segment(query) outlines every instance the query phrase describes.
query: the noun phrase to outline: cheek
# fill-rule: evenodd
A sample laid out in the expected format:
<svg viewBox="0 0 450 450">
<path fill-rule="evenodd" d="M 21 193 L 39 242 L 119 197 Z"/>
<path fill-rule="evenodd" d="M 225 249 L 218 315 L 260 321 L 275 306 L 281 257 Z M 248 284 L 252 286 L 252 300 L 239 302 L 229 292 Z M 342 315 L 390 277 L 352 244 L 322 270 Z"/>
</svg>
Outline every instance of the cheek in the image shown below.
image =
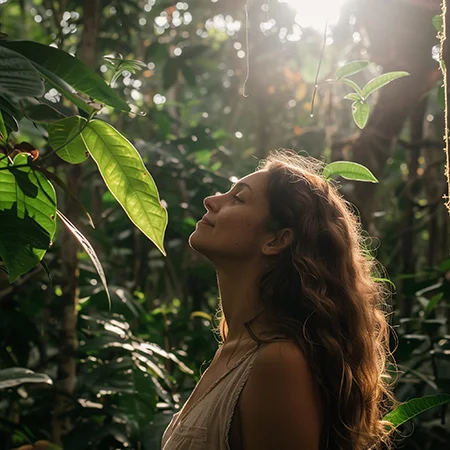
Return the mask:
<svg viewBox="0 0 450 450">
<path fill-rule="evenodd" d="M 261 228 L 259 223 L 253 218 L 243 217 L 239 217 L 234 220 L 232 224 L 230 223 L 227 228 L 228 230 L 227 234 L 230 238 L 229 240 L 234 247 L 253 247 L 258 241 L 261 232 Z"/>
</svg>

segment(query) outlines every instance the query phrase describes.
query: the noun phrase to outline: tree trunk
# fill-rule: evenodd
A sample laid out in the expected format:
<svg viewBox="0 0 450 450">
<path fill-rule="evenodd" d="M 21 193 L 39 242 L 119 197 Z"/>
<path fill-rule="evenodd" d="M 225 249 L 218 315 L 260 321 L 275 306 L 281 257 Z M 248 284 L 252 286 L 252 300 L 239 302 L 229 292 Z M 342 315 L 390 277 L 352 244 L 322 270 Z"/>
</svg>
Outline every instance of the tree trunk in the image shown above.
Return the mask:
<svg viewBox="0 0 450 450">
<path fill-rule="evenodd" d="M 57 299 L 56 316 L 58 320 L 59 348 L 57 375 L 55 386 L 58 390 L 70 395 L 74 393 L 76 381 L 76 362 L 78 345 L 77 334 L 77 307 L 79 298 L 78 279 L 79 274 L 77 252 L 78 244 L 75 238 L 67 229 L 63 227 L 61 239 L 62 244 L 61 253 L 63 280 L 63 292 L 61 297 Z M 58 394 L 55 398 L 52 425 L 52 437 L 55 444 L 62 445 L 62 438 L 72 429 L 70 418 L 64 414 L 73 407 L 68 401 L 67 396 Z M 76 196 L 80 197 L 80 180 L 81 170 L 80 166 L 70 166 L 66 169 L 67 177 L 67 184 Z M 76 223 L 73 215 L 78 213 L 78 206 L 71 197 L 66 197 L 65 206 L 65 213 Z"/>
<path fill-rule="evenodd" d="M 352 160 L 368 167 L 375 175 L 379 177 L 390 154 L 393 141 L 399 134 L 410 111 L 416 108 L 421 99 L 434 84 L 440 75 L 436 63 L 431 57 L 431 47 L 437 43 L 435 30 L 432 24 L 432 16 L 437 13 L 433 9 L 403 1 L 382 0 L 375 2 L 363 2 L 357 17 L 361 20 L 371 42 L 371 52 L 370 59 L 383 66 L 383 72 L 402 70 L 409 72 L 410 76 L 400 79 L 381 89 L 378 101 L 370 117 L 367 125 L 354 145 Z M 363 226 L 372 233 L 372 216 L 375 209 L 375 199 L 376 185 L 369 183 L 353 183 L 353 191 L 349 198 L 359 209 Z"/>
<path fill-rule="evenodd" d="M 62 269 L 64 278 L 63 293 L 57 304 L 57 313 L 59 328 L 59 349 L 56 385 L 57 389 L 71 396 L 75 393 L 76 379 L 76 366 L 78 345 L 77 332 L 77 309 L 79 298 L 78 278 L 79 274 L 77 251 L 78 247 L 78 242 L 68 230 L 64 228 L 61 242 L 64 243 L 61 250 Z M 99 28 L 100 0 L 84 0 L 84 28 L 78 55 L 87 65 L 94 69 L 97 62 L 97 41 Z M 57 395 L 55 399 L 55 405 L 52 420 L 52 437 L 55 444 L 62 445 L 63 437 L 73 428 L 70 418 L 66 413 L 74 406 L 68 402 L 67 395 Z M 77 198 L 81 198 L 82 182 L 82 168 L 78 165 L 69 165 L 66 170 L 68 186 Z M 66 195 L 65 202 L 65 213 L 69 218 L 77 226 L 76 216 L 80 213 L 77 203 Z"/>
<path fill-rule="evenodd" d="M 78 57 L 86 63 L 90 67 L 94 70 L 97 66 L 97 57 L 98 51 L 97 44 L 100 21 L 100 16 L 101 12 L 100 5 L 100 0 L 84 0 L 84 5 L 83 9 L 84 13 L 83 20 L 84 26 L 83 33 L 78 53 Z"/>
<path fill-rule="evenodd" d="M 421 151 L 420 147 L 417 145 L 409 150 L 408 173 L 408 177 L 405 189 L 407 201 L 404 213 L 404 221 L 403 225 L 404 231 L 402 237 L 402 274 L 414 274 L 416 267 L 416 253 L 414 250 L 414 244 L 415 234 L 414 230 L 415 218 L 415 211 L 414 194 L 418 181 L 418 176 L 417 172 L 419 165 L 419 158 Z M 410 122 L 410 142 L 417 143 L 423 140 L 423 123 L 427 102 L 427 97 L 424 97 L 413 113 Z M 412 299 L 402 296 L 399 308 L 401 317 L 410 317 L 413 303 Z M 404 285 L 415 283 L 415 279 L 405 279 L 402 283 L 402 292 L 408 292 Z"/>
</svg>

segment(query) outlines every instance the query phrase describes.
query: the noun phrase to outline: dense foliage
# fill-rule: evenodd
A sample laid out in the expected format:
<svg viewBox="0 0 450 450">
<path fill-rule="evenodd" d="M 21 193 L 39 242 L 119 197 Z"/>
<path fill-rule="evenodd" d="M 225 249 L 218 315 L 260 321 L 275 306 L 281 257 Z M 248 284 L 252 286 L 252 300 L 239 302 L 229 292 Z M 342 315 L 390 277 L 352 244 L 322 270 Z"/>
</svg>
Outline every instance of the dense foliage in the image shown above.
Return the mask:
<svg viewBox="0 0 450 450">
<path fill-rule="evenodd" d="M 298 15 L 287 2 L 123 0 L 0 0 L 0 145 L 0 327 L 0 449 L 8 449 L 41 440 L 38 448 L 159 449 L 161 434 L 177 406 L 183 402 L 218 347 L 213 332 L 217 296 L 214 269 L 187 246 L 187 239 L 204 211 L 203 197 L 228 188 L 233 179 L 249 173 L 272 148 L 291 147 L 327 161 L 326 177 L 341 175 L 342 192 L 358 209 L 377 256 L 386 269 L 386 279 L 377 281 L 393 284 L 392 347 L 399 371 L 392 371 L 398 401 L 407 402 L 390 416 L 405 438 L 403 448 L 447 449 L 450 444 L 448 401 L 450 390 L 450 221 L 442 197 L 446 190 L 443 147 L 443 89 L 436 29 L 441 27 L 439 2 L 412 0 L 374 2 L 346 1 L 337 24 L 308 26 L 302 21 L 311 6 L 300 2 Z"/>
</svg>

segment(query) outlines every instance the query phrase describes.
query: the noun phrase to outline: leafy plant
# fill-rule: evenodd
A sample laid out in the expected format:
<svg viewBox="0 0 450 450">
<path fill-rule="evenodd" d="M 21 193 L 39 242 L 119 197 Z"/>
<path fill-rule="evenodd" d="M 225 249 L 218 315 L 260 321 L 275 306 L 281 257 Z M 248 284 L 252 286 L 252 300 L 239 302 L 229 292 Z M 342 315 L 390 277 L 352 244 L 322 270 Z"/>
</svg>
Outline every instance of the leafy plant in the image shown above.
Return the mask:
<svg viewBox="0 0 450 450">
<path fill-rule="evenodd" d="M 15 130 L 14 123 L 20 120 L 20 112 L 31 121 L 47 126 L 49 144 L 60 158 L 71 164 L 80 164 L 90 156 L 94 159 L 107 187 L 118 201 L 134 224 L 165 254 L 163 238 L 167 222 L 167 213 L 161 204 L 156 186 L 137 151 L 129 141 L 110 125 L 98 119 L 93 120 L 104 104 L 126 111 L 130 108 L 99 76 L 78 59 L 61 50 L 31 41 L 1 40 L 0 51 L 5 55 L 0 66 L 0 92 L 6 100 L 0 104 L 0 114 L 11 118 L 8 122 L 0 121 L 5 154 L 0 161 L 0 212 L 7 221 L 9 228 L 2 228 L 2 237 L 0 241 L 0 255 L 9 273 L 11 282 L 34 267 L 42 259 L 54 236 L 57 203 L 53 187 L 47 177 L 51 173 L 41 167 L 32 156 L 33 145 L 26 143 L 25 150 L 18 149 L 19 154 L 13 158 L 15 150 L 7 141 L 8 133 Z M 65 117 L 44 103 L 28 105 L 22 98 L 42 96 L 44 92 L 41 77 L 80 109 L 89 113 L 88 119 L 76 115 Z M 104 274 L 95 252 L 90 251 L 101 278 L 106 287 Z M 11 78 L 11 66 L 22 69 Z M 17 230 L 21 230 L 19 239 L 11 239 Z M 75 234 L 87 242 L 79 231 Z M 51 179 L 58 179 L 54 173 Z M 67 226 L 69 221 L 62 221 Z"/>
<path fill-rule="evenodd" d="M 369 61 L 362 60 L 360 61 L 354 61 L 347 64 L 340 68 L 336 73 L 336 79 L 331 81 L 340 81 L 352 88 L 355 91 L 347 95 L 343 98 L 352 101 L 352 113 L 355 124 L 360 128 L 364 128 L 368 120 L 370 112 L 370 106 L 367 99 L 372 94 L 382 87 L 399 78 L 410 75 L 404 71 L 391 72 L 380 75 L 369 81 L 365 86 L 361 88 L 352 80 L 346 77 L 353 75 L 362 71 L 369 65 Z"/>
</svg>

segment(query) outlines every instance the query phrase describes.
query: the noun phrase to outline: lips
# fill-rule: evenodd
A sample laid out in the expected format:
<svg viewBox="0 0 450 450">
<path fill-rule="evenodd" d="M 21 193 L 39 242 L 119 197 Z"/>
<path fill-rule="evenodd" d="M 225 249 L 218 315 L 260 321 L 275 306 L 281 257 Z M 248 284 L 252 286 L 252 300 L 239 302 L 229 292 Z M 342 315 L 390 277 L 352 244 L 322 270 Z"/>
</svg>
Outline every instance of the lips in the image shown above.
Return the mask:
<svg viewBox="0 0 450 450">
<path fill-rule="evenodd" d="M 215 226 L 205 217 L 203 217 L 200 222 L 201 222 L 212 227 Z"/>
</svg>

